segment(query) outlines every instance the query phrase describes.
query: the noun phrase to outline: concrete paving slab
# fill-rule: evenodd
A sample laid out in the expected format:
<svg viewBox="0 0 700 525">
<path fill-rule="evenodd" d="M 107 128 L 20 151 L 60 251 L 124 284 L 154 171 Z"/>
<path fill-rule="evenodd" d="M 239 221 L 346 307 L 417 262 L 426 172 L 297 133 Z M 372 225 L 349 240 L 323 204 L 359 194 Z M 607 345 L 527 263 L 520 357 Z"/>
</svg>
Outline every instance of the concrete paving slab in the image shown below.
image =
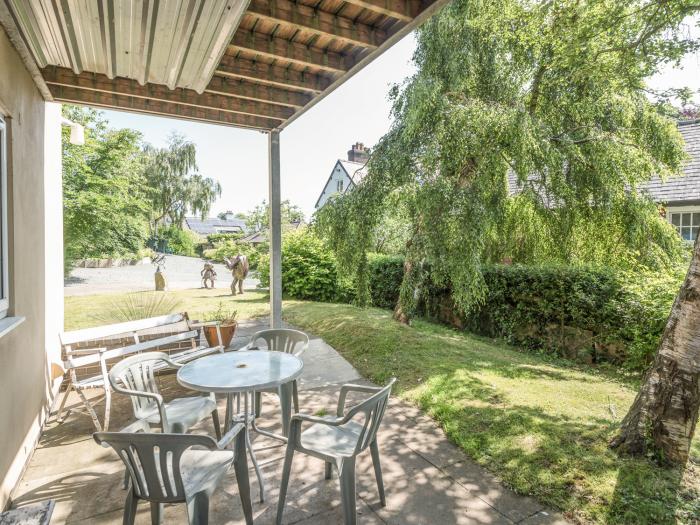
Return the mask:
<svg viewBox="0 0 700 525">
<path fill-rule="evenodd" d="M 491 475 L 472 462 L 446 438 L 435 422 L 414 407 L 394 397 L 390 404 L 378 436 L 388 505 L 381 508 L 369 450 L 358 458 L 357 479 L 359 524 L 435 525 L 464 524 L 509 524 L 520 522 L 530 525 L 566 523 L 559 514 L 545 510 L 538 503 L 507 490 Z M 79 524 L 114 525 L 121 523 L 125 492 L 122 488 L 123 465 L 111 450 L 100 447 L 90 437 L 95 428 L 74 392 L 67 403 L 74 410 L 63 424 L 49 423 L 14 495 L 15 504 L 22 506 L 48 499 L 56 500 L 52 525 Z M 338 479 L 324 480 L 324 462 L 297 453 L 294 462 L 283 523 L 313 525 L 342 523 L 342 516 Z M 335 413 L 340 384 L 350 382 L 366 384 L 353 367 L 321 339 L 313 337 L 309 349 L 304 356 L 305 370 L 300 382 L 300 405 L 305 413 Z M 274 524 L 285 446 L 279 442 L 253 433 L 253 444 L 265 478 L 267 498 L 263 504 L 258 501 L 258 484 L 250 463 L 249 469 L 255 525 Z M 210 524 L 244 524 L 235 474 L 231 471 L 211 500 Z M 260 426 L 279 432 L 281 426 L 276 396 L 265 394 Z M 114 395 L 112 429 L 121 428 L 131 421 L 131 403 L 126 397 Z M 165 399 L 193 394 L 177 384 L 174 373 L 158 376 Z M 233 347 L 243 346 L 253 332 L 266 326 L 265 319 L 242 323 Z M 187 523 L 184 505 L 167 505 L 163 523 L 182 524 Z M 207 417 L 192 432 L 214 435 L 211 419 Z M 137 524 L 151 523 L 148 505 L 141 504 L 137 517 Z M 89 393 L 100 415 L 103 409 L 99 391 Z M 348 397 L 348 405 L 357 402 L 363 395 L 353 394 Z M 224 399 L 219 399 L 219 413 L 223 420 Z"/>
</svg>

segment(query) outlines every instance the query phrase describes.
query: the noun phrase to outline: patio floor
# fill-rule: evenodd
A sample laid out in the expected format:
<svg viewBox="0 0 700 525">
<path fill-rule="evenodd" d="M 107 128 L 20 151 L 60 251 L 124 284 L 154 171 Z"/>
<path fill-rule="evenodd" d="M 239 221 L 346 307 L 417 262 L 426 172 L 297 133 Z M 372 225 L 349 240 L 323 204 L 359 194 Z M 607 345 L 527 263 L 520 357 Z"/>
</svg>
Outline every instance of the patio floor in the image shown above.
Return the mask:
<svg viewBox="0 0 700 525">
<path fill-rule="evenodd" d="M 503 487 L 496 478 L 476 465 L 448 440 L 432 420 L 410 405 L 393 397 L 378 435 L 388 505 L 382 509 L 379 503 L 369 450 L 358 458 L 358 522 L 365 524 L 445 525 L 452 524 L 542 524 L 567 523 L 560 515 L 545 509 L 534 500 L 520 496 Z M 49 423 L 14 495 L 14 506 L 22 506 L 48 499 L 56 501 L 52 524 L 121 524 L 125 492 L 121 487 L 123 466 L 114 453 L 95 444 L 91 437 L 94 428 L 76 396 L 67 402 L 73 411 L 63 424 Z M 324 464 L 320 461 L 297 453 L 294 462 L 283 523 L 306 525 L 342 523 L 342 516 L 337 477 L 329 481 L 324 479 Z M 304 357 L 305 367 L 300 386 L 300 403 L 303 412 L 334 411 L 340 384 L 351 382 L 365 382 L 350 364 L 321 339 L 314 338 Z M 257 481 L 251 466 L 250 476 L 255 524 L 273 524 L 285 447 L 278 442 L 252 433 L 253 443 L 266 480 L 267 501 L 259 504 Z M 244 524 L 234 475 L 232 470 L 214 496 L 210 510 L 210 524 Z M 131 411 L 130 402 L 121 396 L 113 396 L 113 430 L 128 424 Z M 259 426 L 265 428 L 280 427 L 273 397 L 265 397 Z M 165 398 L 192 394 L 178 385 L 173 374 L 159 377 Z M 169 524 L 187 523 L 184 505 L 168 505 L 162 522 Z M 242 325 L 233 347 L 240 347 L 260 324 L 251 322 Z M 136 523 L 150 523 L 148 505 L 141 504 Z M 193 431 L 215 434 L 209 418 Z M 223 418 L 224 402 L 220 400 L 220 413 Z"/>
</svg>

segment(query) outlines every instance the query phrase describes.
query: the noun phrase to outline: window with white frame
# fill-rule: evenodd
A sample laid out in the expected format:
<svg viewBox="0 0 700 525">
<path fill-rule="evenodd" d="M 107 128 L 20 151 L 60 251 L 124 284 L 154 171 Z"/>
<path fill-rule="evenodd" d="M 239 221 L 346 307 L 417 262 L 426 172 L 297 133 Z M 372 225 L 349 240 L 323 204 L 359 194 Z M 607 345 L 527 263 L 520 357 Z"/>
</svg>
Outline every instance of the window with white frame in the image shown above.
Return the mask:
<svg viewBox="0 0 700 525">
<path fill-rule="evenodd" d="M 9 263 L 8 242 L 7 205 L 7 131 L 5 119 L 0 115 L 0 319 L 6 318 L 9 307 L 9 288 L 8 267 Z"/>
<path fill-rule="evenodd" d="M 690 242 L 694 242 L 700 229 L 700 208 L 695 210 L 688 210 L 668 211 L 668 217 L 669 221 L 675 228 L 683 239 Z"/>
<path fill-rule="evenodd" d="M 343 179 L 339 179 L 337 182 L 337 191 L 342 193 L 344 185 L 344 181 Z"/>
</svg>

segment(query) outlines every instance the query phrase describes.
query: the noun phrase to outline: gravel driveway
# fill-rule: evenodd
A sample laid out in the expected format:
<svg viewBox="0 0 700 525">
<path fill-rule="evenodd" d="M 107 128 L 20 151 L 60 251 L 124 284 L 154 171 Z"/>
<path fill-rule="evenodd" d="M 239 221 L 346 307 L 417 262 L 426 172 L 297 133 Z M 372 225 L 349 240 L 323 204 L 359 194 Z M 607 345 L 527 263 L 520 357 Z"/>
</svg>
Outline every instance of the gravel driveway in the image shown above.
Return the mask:
<svg viewBox="0 0 700 525">
<path fill-rule="evenodd" d="M 102 293 L 153 290 L 155 267 L 149 263 L 140 265 L 106 268 L 76 268 L 71 272 L 71 276 L 64 281 L 64 296 L 89 295 Z M 167 255 L 165 263 L 165 273 L 169 289 L 179 289 L 198 288 L 202 287 L 200 274 L 204 263 L 202 258 Z M 231 273 L 221 264 L 215 264 L 217 275 L 216 287 L 229 289 L 232 281 Z M 250 276 L 244 283 L 244 289 L 255 289 L 260 281 Z"/>
</svg>

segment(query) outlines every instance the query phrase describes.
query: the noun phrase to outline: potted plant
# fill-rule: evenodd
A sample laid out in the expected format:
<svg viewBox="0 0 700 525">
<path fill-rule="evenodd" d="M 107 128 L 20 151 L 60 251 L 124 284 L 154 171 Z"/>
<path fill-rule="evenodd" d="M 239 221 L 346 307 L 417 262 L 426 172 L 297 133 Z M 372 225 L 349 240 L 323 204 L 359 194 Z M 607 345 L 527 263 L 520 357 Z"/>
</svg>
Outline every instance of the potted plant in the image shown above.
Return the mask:
<svg viewBox="0 0 700 525">
<path fill-rule="evenodd" d="M 205 322 L 210 323 L 217 323 L 203 326 L 205 336 L 210 347 L 221 345 L 225 348 L 229 346 L 237 328 L 237 311 L 226 307 L 223 302 L 219 302 L 217 309 L 210 312 L 205 316 Z M 221 336 L 221 341 L 219 341 L 219 335 L 219 331 Z"/>
</svg>

